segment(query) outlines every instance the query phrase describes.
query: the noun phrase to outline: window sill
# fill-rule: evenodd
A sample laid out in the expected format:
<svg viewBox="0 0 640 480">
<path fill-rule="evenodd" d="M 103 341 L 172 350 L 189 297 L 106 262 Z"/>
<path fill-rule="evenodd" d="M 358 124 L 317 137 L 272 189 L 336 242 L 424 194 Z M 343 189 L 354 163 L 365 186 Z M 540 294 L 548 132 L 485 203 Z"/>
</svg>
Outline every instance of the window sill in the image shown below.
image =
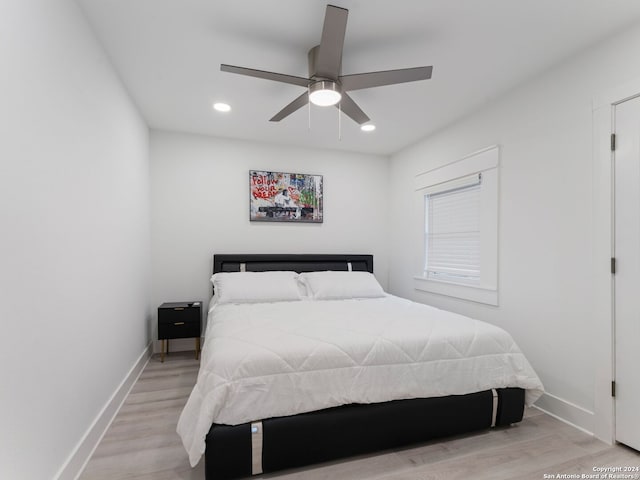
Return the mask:
<svg viewBox="0 0 640 480">
<path fill-rule="evenodd" d="M 414 276 L 414 289 L 423 291 L 457 298 L 494 306 L 498 306 L 498 294 L 497 290 L 478 286 L 431 280 L 425 278 L 421 276 Z"/>
</svg>

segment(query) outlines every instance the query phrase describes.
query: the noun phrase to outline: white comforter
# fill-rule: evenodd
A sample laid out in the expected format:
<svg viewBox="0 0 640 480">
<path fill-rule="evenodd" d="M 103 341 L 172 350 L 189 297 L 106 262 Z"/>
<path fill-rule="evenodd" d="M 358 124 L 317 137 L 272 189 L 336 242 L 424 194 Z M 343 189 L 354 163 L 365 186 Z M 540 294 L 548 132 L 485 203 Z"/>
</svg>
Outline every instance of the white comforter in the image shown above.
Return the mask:
<svg viewBox="0 0 640 480">
<path fill-rule="evenodd" d="M 308 301 L 215 306 L 211 313 L 197 382 L 180 417 L 177 430 L 189 455 L 191 465 L 196 466 L 205 449 L 205 437 L 213 423 L 234 425 L 272 417 L 292 415 L 352 403 L 370 403 L 401 399 L 465 394 L 494 388 L 515 387 L 526 389 L 526 403 L 531 404 L 543 393 L 543 386 L 534 371 L 509 334 L 495 326 L 456 314 L 391 296 L 362 300 Z"/>
</svg>

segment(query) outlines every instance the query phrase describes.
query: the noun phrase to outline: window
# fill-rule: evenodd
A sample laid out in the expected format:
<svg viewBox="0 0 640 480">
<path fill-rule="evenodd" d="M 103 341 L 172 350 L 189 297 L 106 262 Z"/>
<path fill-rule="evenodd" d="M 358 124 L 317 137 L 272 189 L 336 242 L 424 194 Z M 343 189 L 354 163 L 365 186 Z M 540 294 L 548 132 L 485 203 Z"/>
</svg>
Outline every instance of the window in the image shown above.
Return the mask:
<svg viewBox="0 0 640 480">
<path fill-rule="evenodd" d="M 448 182 L 442 190 L 425 194 L 425 256 L 424 277 L 429 279 L 479 285 L 480 276 L 480 192 L 481 174 L 477 174 L 460 185 L 456 182 Z"/>
<path fill-rule="evenodd" d="M 420 274 L 415 277 L 417 289 L 493 305 L 497 305 L 497 263 L 498 165 L 499 151 L 497 147 L 492 147 L 416 177 L 416 191 L 422 206 L 423 240 L 422 245 Z"/>
</svg>

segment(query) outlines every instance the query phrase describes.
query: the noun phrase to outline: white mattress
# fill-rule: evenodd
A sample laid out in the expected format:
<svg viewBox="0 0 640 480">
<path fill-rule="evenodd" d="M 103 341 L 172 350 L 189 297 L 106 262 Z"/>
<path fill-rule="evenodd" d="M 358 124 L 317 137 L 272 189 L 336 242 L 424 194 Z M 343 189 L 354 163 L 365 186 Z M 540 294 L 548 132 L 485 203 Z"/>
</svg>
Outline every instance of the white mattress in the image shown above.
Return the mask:
<svg viewBox="0 0 640 480">
<path fill-rule="evenodd" d="M 509 334 L 496 326 L 456 314 L 391 296 L 382 298 L 327 301 L 309 301 L 218 305 L 210 311 L 198 380 L 179 419 L 177 430 L 189 455 L 191 465 L 195 467 L 205 450 L 205 437 L 213 423 L 234 425 L 278 416 L 285 416 L 353 403 L 371 403 L 402 399 L 466 394 L 494 388 L 515 387 L 526 389 L 526 402 L 531 405 L 543 392 L 543 386 L 534 371 Z"/>
</svg>

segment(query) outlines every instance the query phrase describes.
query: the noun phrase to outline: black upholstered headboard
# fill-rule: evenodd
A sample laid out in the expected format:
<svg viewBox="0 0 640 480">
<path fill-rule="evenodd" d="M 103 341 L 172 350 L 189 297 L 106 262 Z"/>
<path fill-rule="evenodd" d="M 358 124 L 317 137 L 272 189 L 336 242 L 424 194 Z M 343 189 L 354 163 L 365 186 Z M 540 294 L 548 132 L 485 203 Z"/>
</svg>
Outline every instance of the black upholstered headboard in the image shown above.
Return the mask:
<svg viewBox="0 0 640 480">
<path fill-rule="evenodd" d="M 331 270 L 336 271 L 367 271 L 373 274 L 373 255 L 324 254 L 218 254 L 213 256 L 213 273 L 224 272 L 253 271 L 276 271 L 281 270 L 303 272 Z"/>
</svg>

